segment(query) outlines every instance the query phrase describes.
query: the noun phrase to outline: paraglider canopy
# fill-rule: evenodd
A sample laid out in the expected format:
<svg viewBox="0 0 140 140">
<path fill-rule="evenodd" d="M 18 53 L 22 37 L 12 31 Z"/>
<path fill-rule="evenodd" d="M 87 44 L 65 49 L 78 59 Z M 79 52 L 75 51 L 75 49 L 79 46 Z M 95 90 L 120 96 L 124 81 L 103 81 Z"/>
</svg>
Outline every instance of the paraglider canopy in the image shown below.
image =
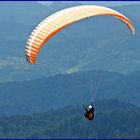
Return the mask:
<svg viewBox="0 0 140 140">
<path fill-rule="evenodd" d="M 36 59 L 42 46 L 53 36 L 59 32 L 59 31 L 75 22 L 76 22 L 83 19 L 94 16 L 112 16 L 120 20 L 125 23 L 133 34 L 135 33 L 134 25 L 133 24 L 127 17 L 120 13 L 110 8 L 102 7 L 104 6 L 88 5 L 84 5 L 80 6 L 77 6 L 65 9 L 57 12 L 51 15 L 45 19 L 39 24 L 37 26 L 32 32 L 27 42 L 25 52 L 26 50 L 26 58 L 29 63 L 34 64 L 36 63 Z"/>
</svg>

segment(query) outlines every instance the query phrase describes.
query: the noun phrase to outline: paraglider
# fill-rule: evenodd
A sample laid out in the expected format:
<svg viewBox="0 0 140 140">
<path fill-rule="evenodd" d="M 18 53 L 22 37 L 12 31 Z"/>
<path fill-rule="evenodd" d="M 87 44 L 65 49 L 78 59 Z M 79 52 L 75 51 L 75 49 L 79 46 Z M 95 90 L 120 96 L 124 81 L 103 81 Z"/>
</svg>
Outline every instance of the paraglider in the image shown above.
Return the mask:
<svg viewBox="0 0 140 140">
<path fill-rule="evenodd" d="M 124 15 L 110 8 L 105 7 L 101 6 L 91 5 L 80 5 L 82 6 L 77 6 L 65 9 L 57 12 L 51 15 L 42 21 L 37 26 L 32 32 L 26 44 L 25 54 L 26 56 L 27 61 L 32 64 L 35 64 L 36 62 L 37 57 L 40 51 L 40 50 L 46 42 L 64 28 L 80 20 L 95 16 L 109 16 L 114 17 L 125 23 L 132 33 L 135 34 L 135 29 L 133 24 L 130 19 L 129 19 Z M 89 120 L 93 120 L 94 116 L 94 112 L 95 110 L 93 104 L 92 104 L 87 107 L 87 109 L 85 106 L 85 117 Z"/>
<path fill-rule="evenodd" d="M 81 6 L 77 6 L 65 9 L 57 12 L 49 16 L 38 24 L 37 26 L 32 32 L 27 42 L 25 52 L 26 50 L 26 58 L 29 63 L 34 64 L 36 63 L 36 59 L 40 51 L 40 50 L 45 43 L 56 34 L 64 28 L 78 21 L 89 17 L 98 16 L 111 16 L 116 18 L 120 20 L 127 25 L 130 30 L 134 35 L 135 31 L 133 23 L 127 18 L 127 17 L 120 13 L 110 8 L 102 7 L 104 6 L 88 5 L 83 5 Z"/>
</svg>

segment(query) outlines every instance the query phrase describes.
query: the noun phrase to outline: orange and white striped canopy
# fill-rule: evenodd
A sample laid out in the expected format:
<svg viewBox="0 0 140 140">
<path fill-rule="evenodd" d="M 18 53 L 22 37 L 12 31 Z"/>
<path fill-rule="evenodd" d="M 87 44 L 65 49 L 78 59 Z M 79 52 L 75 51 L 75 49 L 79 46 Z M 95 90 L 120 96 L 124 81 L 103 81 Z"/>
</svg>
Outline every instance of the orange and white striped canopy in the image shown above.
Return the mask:
<svg viewBox="0 0 140 140">
<path fill-rule="evenodd" d="M 80 6 L 77 6 L 69 8 L 59 11 L 51 15 L 39 23 L 35 29 L 32 32 L 27 42 L 25 52 L 26 50 L 26 57 L 28 62 L 32 64 L 35 64 L 36 60 L 42 46 L 53 36 L 59 32 L 59 31 L 73 23 L 79 21 L 79 20 L 94 16 L 112 16 L 119 19 L 120 20 L 125 23 L 132 32 L 133 33 L 135 33 L 135 29 L 133 24 L 127 17 L 120 13 L 112 9 L 101 6 L 89 5 L 84 5 Z"/>
</svg>

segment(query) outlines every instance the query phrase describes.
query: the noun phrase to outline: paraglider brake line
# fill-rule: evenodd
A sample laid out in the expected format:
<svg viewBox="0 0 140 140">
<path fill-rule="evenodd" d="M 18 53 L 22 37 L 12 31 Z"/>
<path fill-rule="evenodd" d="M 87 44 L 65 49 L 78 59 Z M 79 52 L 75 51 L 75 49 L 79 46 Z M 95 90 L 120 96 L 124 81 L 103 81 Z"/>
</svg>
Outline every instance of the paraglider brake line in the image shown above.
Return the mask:
<svg viewBox="0 0 140 140">
<path fill-rule="evenodd" d="M 83 106 L 87 113 L 87 110 L 84 104 L 83 105 Z"/>
</svg>

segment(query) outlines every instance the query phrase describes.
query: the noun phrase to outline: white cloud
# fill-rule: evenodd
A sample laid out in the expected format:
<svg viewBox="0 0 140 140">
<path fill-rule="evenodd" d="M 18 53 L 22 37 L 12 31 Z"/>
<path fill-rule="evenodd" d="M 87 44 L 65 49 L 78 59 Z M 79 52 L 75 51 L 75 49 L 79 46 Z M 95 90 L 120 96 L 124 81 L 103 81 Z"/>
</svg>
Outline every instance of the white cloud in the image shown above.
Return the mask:
<svg viewBox="0 0 140 140">
<path fill-rule="evenodd" d="M 49 6 L 55 1 L 48 1 L 42 2 L 44 1 L 38 1 L 38 3 L 44 5 Z"/>
</svg>

